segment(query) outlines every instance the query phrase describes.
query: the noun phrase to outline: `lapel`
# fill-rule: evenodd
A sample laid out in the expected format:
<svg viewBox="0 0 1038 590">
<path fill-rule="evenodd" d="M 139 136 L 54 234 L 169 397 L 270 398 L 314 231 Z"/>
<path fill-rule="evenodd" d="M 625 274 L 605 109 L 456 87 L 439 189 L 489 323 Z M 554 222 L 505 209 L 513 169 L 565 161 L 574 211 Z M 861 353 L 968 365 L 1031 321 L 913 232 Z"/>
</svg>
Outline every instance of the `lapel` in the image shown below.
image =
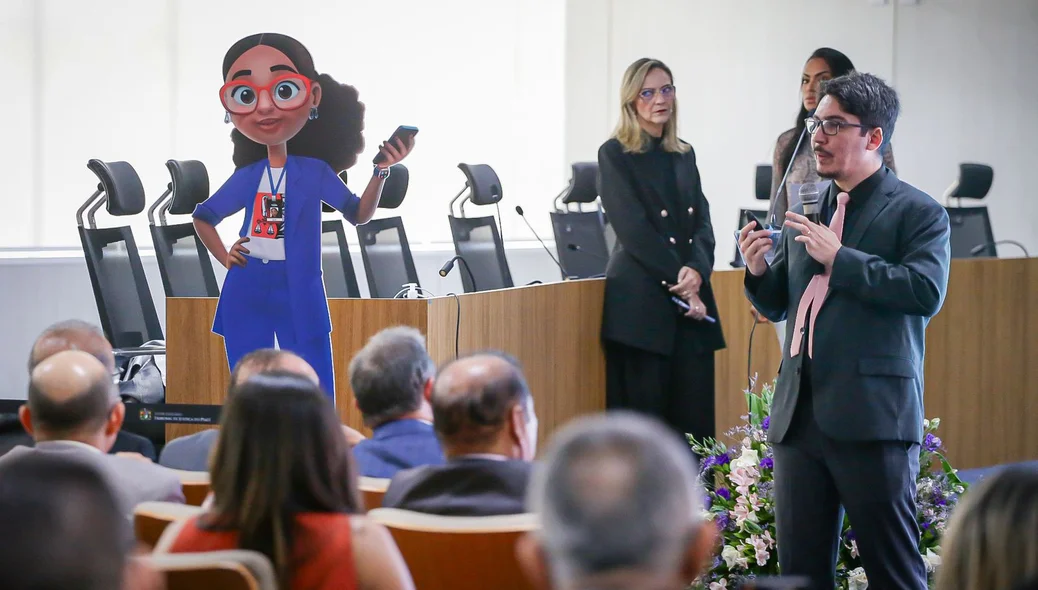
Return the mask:
<svg viewBox="0 0 1038 590">
<path fill-rule="evenodd" d="M 899 181 L 895 174 L 888 169 L 886 177 L 877 189 L 870 197 L 861 211 L 851 233 L 845 237 L 842 244 L 850 248 L 857 248 L 867 229 L 875 219 L 890 202 L 890 195 L 898 185 Z M 830 190 L 836 190 L 835 183 L 833 183 Z"/>
<path fill-rule="evenodd" d="M 287 176 L 285 188 L 285 213 L 287 229 L 286 234 L 286 241 L 289 234 L 295 233 L 295 228 L 299 227 L 299 221 L 305 209 L 305 200 L 308 193 L 304 179 L 305 169 L 298 157 L 289 155 L 286 160 L 285 171 Z"/>
</svg>

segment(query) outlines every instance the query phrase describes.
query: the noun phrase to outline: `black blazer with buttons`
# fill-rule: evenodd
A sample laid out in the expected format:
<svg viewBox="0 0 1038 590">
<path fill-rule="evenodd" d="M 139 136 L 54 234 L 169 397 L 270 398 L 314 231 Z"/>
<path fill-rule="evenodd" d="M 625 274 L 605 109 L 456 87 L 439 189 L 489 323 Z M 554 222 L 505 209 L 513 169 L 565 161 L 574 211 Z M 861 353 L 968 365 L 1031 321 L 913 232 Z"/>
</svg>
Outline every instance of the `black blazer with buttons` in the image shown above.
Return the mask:
<svg viewBox="0 0 1038 590">
<path fill-rule="evenodd" d="M 614 138 L 604 143 L 599 150 L 599 193 L 607 216 L 615 231 L 617 240 L 607 267 L 602 335 L 603 339 L 667 356 L 672 354 L 676 337 L 689 338 L 693 349 L 703 353 L 725 348 L 721 324 L 684 318 L 684 311 L 673 302 L 668 287 L 675 284 L 681 267 L 687 266 L 696 270 L 704 280 L 699 295 L 711 316 L 717 318 L 718 314 L 710 282 L 714 261 L 715 240 L 710 218 L 709 205 L 703 193 L 694 151 L 671 154 L 678 195 L 661 195 L 658 179 L 647 178 L 640 160 L 646 155 L 626 152 L 618 140 Z"/>
</svg>

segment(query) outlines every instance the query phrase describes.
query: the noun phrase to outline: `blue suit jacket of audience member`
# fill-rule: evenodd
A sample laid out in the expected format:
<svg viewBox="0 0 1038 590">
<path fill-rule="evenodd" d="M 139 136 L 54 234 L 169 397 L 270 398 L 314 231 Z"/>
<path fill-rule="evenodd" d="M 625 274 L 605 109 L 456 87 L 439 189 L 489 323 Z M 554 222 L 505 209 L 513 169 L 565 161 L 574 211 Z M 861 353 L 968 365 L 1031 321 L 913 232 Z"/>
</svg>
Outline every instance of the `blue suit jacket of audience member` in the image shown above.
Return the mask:
<svg viewBox="0 0 1038 590">
<path fill-rule="evenodd" d="M 440 465 L 444 463 L 443 453 L 432 425 L 423 421 L 414 419 L 407 419 L 388 422 L 374 428 L 372 438 L 361 441 L 352 449 L 361 476 L 380 478 L 390 478 L 401 470 L 424 465 Z"/>
</svg>

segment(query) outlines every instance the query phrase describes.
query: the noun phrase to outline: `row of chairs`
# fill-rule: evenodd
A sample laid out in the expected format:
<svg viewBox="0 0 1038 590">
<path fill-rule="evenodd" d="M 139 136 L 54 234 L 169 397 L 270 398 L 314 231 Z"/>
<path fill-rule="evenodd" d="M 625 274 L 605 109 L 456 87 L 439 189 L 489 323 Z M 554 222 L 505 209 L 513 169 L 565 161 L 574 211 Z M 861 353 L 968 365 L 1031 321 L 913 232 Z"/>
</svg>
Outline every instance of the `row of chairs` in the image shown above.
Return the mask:
<svg viewBox="0 0 1038 590">
<path fill-rule="evenodd" d="M 993 167 L 984 164 L 970 163 L 960 163 L 958 179 L 944 193 L 945 208 L 949 215 L 951 230 L 951 254 L 952 258 L 997 257 L 997 245 L 986 206 L 976 206 L 962 207 L 961 199 L 978 201 L 986 197 L 993 182 Z M 755 196 L 758 201 L 770 201 L 772 165 L 757 165 L 755 177 Z M 741 208 L 736 227 L 744 225 L 747 212 L 753 213 L 758 219 L 765 220 L 768 214 L 767 209 Z M 745 266 L 736 245 L 731 267 L 738 268 Z M 955 206 L 950 205 L 951 199 L 958 199 Z"/>
</svg>

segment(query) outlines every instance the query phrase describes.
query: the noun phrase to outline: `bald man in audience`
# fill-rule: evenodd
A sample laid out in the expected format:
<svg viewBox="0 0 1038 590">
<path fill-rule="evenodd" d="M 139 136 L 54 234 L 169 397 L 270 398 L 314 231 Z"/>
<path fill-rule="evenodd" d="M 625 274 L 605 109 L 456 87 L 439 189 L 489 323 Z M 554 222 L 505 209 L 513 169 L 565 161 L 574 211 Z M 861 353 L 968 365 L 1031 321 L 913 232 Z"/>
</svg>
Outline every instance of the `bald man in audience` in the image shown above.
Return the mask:
<svg viewBox="0 0 1038 590">
<path fill-rule="evenodd" d="M 530 486 L 528 510 L 540 515 L 541 529 L 521 537 L 516 550 L 522 568 L 537 588 L 559 590 L 678 590 L 686 588 L 703 570 L 714 551 L 717 538 L 716 528 L 703 519 L 703 493 L 697 480 L 695 462 L 686 445 L 669 428 L 651 418 L 629 413 L 613 413 L 574 420 L 556 435 Z"/>
<path fill-rule="evenodd" d="M 316 372 L 304 359 L 289 351 L 270 349 L 259 349 L 246 355 L 239 360 L 231 375 L 229 395 L 237 385 L 241 384 L 254 374 L 274 370 L 292 372 L 319 384 L 319 378 Z M 189 471 L 207 471 L 210 454 L 218 438 L 218 429 L 209 429 L 192 435 L 181 437 L 169 442 L 162 452 L 159 463 L 167 467 Z M 351 443 L 355 443 L 354 437 L 364 438 L 357 431 L 343 427 Z"/>
<path fill-rule="evenodd" d="M 445 465 L 423 466 L 399 472 L 392 478 L 381 506 L 442 515 L 477 516 L 517 514 L 525 512 L 524 499 L 536 450 L 537 424 L 532 397 L 523 374 L 517 363 L 506 355 L 492 352 L 472 355 L 449 363 L 440 372 L 434 384 L 432 394 L 433 424 L 447 460 Z"/>
<path fill-rule="evenodd" d="M 99 327 L 80 320 L 67 320 L 50 325 L 38 336 L 31 349 L 27 370 L 31 373 L 39 362 L 56 353 L 67 350 L 82 350 L 92 355 L 104 364 L 110 375 L 115 373 L 115 359 L 112 348 Z M 24 430 L 17 415 L 8 415 L 0 419 L 0 456 L 17 445 L 32 446 L 32 437 Z M 153 461 L 157 458 L 155 448 L 151 441 L 140 435 L 120 430 L 110 451 L 112 453 L 137 453 Z"/>
<path fill-rule="evenodd" d="M 0 464 L 26 454 L 50 454 L 86 461 L 102 471 L 118 497 L 124 514 L 131 516 L 135 505 L 147 501 L 185 502 L 177 473 L 146 461 L 106 454 L 114 442 L 125 415 L 125 407 L 119 399 L 116 388 L 105 365 L 86 351 L 68 350 L 51 355 L 36 365 L 31 374 L 26 404 L 20 408 L 19 415 L 24 427 L 34 438 L 35 448 L 17 447 L 0 459 Z"/>
</svg>

